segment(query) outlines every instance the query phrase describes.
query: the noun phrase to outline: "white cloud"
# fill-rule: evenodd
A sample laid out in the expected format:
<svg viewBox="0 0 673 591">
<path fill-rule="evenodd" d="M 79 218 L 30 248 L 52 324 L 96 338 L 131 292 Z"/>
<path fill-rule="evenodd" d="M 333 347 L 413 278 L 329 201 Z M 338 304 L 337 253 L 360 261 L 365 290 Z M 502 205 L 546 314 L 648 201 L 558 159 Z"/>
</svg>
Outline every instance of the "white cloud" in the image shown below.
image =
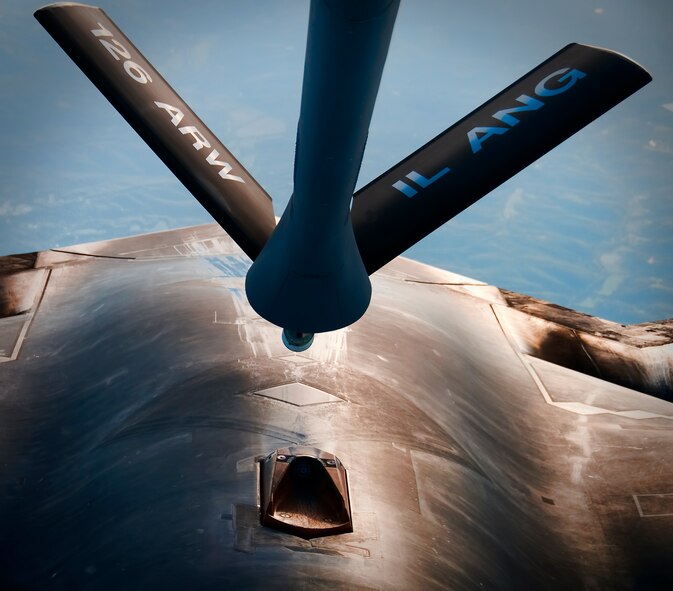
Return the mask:
<svg viewBox="0 0 673 591">
<path fill-rule="evenodd" d="M 673 154 L 673 149 L 669 145 L 664 142 L 658 141 L 659 140 L 650 139 L 647 144 L 646 149 L 661 153 L 668 154 Z"/>
<path fill-rule="evenodd" d="M 603 279 L 601 286 L 594 295 L 594 304 L 598 298 L 602 299 L 610 296 L 615 293 L 627 276 L 624 258 L 628 253 L 630 249 L 624 245 L 615 250 L 600 255 L 599 261 L 606 273 Z"/>
<path fill-rule="evenodd" d="M 523 203 L 524 199 L 524 194 L 522 188 L 516 188 L 509 196 L 505 204 L 503 214 L 504 218 L 508 220 L 512 219 L 517 216 L 517 207 Z"/>
<path fill-rule="evenodd" d="M 168 61 L 158 59 L 159 70 L 187 70 L 192 71 L 196 68 L 202 68 L 207 65 L 213 57 L 217 55 L 219 41 L 217 37 L 213 35 L 201 36 L 191 47 L 184 46 L 178 49 L 174 48 L 169 48 L 167 53 L 170 57 Z"/>
<path fill-rule="evenodd" d="M 19 216 L 24 215 L 28 213 L 34 209 L 30 206 L 25 204 L 14 204 L 7 202 L 3 202 L 5 203 L 0 203 L 0 216 Z"/>
<path fill-rule="evenodd" d="M 650 280 L 650 288 L 668 292 L 673 292 L 673 287 L 667 284 L 663 278 L 655 277 Z"/>
<path fill-rule="evenodd" d="M 39 197 L 34 200 L 34 204 L 43 207 L 54 207 L 64 205 L 68 203 L 68 201 L 64 199 L 57 198 L 54 193 L 50 193 L 45 197 Z"/>
<path fill-rule="evenodd" d="M 599 8 L 595 8 L 594 11 L 595 14 L 600 15 L 604 14 L 605 10 L 604 8 L 600 7 Z"/>
<path fill-rule="evenodd" d="M 656 264 L 656 254 L 646 253 L 643 245 L 648 244 L 652 247 L 652 213 L 651 209 L 652 201 L 650 195 L 644 191 L 632 195 L 625 203 L 622 220 L 609 242 L 605 244 L 606 250 L 595 254 L 600 267 L 596 279 L 600 282 L 598 287 L 585 297 L 581 304 L 581 309 L 592 312 L 596 311 L 605 301 L 618 296 L 620 290 L 628 282 L 627 289 L 642 275 L 642 262 L 634 267 L 635 261 L 642 261 L 649 265 Z M 655 281 L 650 286 L 654 289 L 663 289 L 661 282 Z"/>
<path fill-rule="evenodd" d="M 283 121 L 279 119 L 266 116 L 260 116 L 259 118 L 245 122 L 244 124 L 237 128 L 236 133 L 237 137 L 244 139 L 253 139 L 278 137 L 284 133 L 285 129 L 285 125 Z"/>
<path fill-rule="evenodd" d="M 73 231 L 72 234 L 77 237 L 101 236 L 105 234 L 101 229 L 95 228 L 82 228 Z"/>
<path fill-rule="evenodd" d="M 608 273 L 614 273 L 618 272 L 621 268 L 621 264 L 622 258 L 617 252 L 612 252 L 608 253 L 605 253 L 600 256 L 600 261 L 602 265 Z"/>
<path fill-rule="evenodd" d="M 672 112 L 673 112 L 673 102 L 669 103 L 666 103 L 662 105 L 663 107 L 664 108 Z"/>
<path fill-rule="evenodd" d="M 286 129 L 285 123 L 282 119 L 270 116 L 259 110 L 251 107 L 244 106 L 230 110 L 228 114 L 236 133 L 237 138 L 244 140 L 252 140 L 276 138 L 282 136 Z"/>
<path fill-rule="evenodd" d="M 201 38 L 191 49 L 191 62 L 193 66 L 202 66 L 206 64 L 217 47 L 217 39 L 211 36 L 212 37 Z"/>
<path fill-rule="evenodd" d="M 579 305 L 579 308 L 586 311 L 592 311 L 598 303 L 598 298 L 590 296 L 581 301 Z"/>
<path fill-rule="evenodd" d="M 625 279 L 625 275 L 621 274 L 610 274 L 604 281 L 598 293 L 599 295 L 604 296 L 609 296 L 613 294 Z"/>
</svg>

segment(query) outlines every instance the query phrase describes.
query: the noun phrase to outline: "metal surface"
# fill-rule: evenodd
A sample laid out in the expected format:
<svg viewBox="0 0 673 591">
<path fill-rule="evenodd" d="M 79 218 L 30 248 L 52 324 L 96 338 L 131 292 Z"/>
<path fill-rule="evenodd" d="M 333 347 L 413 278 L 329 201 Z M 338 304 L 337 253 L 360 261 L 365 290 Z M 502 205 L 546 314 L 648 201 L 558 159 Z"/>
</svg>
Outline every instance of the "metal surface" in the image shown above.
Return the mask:
<svg viewBox="0 0 673 591">
<path fill-rule="evenodd" d="M 303 446 L 291 446 L 279 449 L 260 461 L 260 508 L 262 525 L 306 539 L 349 533 L 353 531 L 346 470 L 336 456 L 313 447 Z"/>
<path fill-rule="evenodd" d="M 0 587 L 14 589 L 223 589 L 620 589 L 673 587 L 673 404 L 641 392 L 670 399 L 673 359 L 669 323 L 619 329 L 469 279 L 398 258 L 373 276 L 374 295 L 368 314 L 348 328 L 319 335 L 310 350 L 287 353 L 274 327 L 258 316 L 247 301 L 243 285 L 251 262 L 223 231 L 211 225 L 0 259 Z M 402 163 L 441 164 L 440 170 L 394 168 L 359 193 L 352 213 L 359 245 L 371 272 L 393 257 L 408 240 L 457 212 L 649 79 L 645 71 L 622 57 L 577 45 L 566 48 L 540 67 L 585 68 L 564 79 L 558 70 L 545 74 L 525 99 L 516 83 L 486 105 L 488 122 L 479 121 L 480 109 Z M 38 11 L 39 20 L 190 189 L 226 180 L 232 187 L 253 187 L 253 194 L 200 195 L 213 214 L 236 209 L 220 221 L 253 259 L 273 226 L 266 197 L 248 177 L 201 151 L 216 142 L 172 92 L 100 10 L 72 5 Z M 299 131 L 298 170 L 330 169 L 313 143 L 306 153 L 304 126 L 325 99 L 311 98 Z M 456 130 L 473 152 L 458 174 L 449 170 L 439 145 Z M 347 121 L 353 136 L 340 191 L 354 181 L 365 127 Z M 303 489 L 301 477 L 339 457 L 348 473 Z M 277 469 L 280 456 L 292 457 L 299 475 L 287 481 Z M 308 194 L 333 184 L 321 177 L 316 185 L 303 172 L 298 186 Z M 261 231 L 246 235 L 254 202 L 261 202 Z M 353 532 L 313 537 L 333 523 L 346 530 L 346 505 Z M 458 200 L 445 200 L 449 179 L 461 181 Z M 149 102 L 150 77 L 168 97 Z M 301 537 L 260 525 L 267 516 Z M 410 183 L 438 197 L 419 202 Z M 160 117 L 136 117 L 146 105 L 157 107 Z M 555 100 L 570 88 L 574 110 Z M 344 6 L 327 0 L 323 17 Z M 330 89 L 329 76 L 312 90 Z M 373 16 L 355 11 L 347 21 Z M 401 219 L 412 233 L 394 229 Z"/>
<path fill-rule="evenodd" d="M 47 6 L 35 12 L 35 17 L 61 47 L 157 155 L 221 226 L 253 260 L 258 255 L 276 225 L 271 199 L 262 188 L 152 66 L 102 9 L 68 2 Z"/>
<path fill-rule="evenodd" d="M 368 314 L 351 328 L 318 336 L 311 350 L 292 356 L 279 340 L 277 329 L 259 318 L 248 305 L 242 287 L 249 263 L 229 238 L 213 225 L 39 253 L 30 260 L 50 275 L 26 312 L 0 321 L 32 318 L 13 359 L 0 364 L 0 587 L 24 589 L 469 589 L 670 588 L 673 551 L 673 404 L 531 356 L 517 340 L 529 316 L 508 306 L 511 296 L 485 284 L 400 258 L 373 276 L 374 296 Z M 317 447 L 339 456 L 348 472 L 354 532 L 308 540 L 260 526 L 257 457 L 294 445 Z M 297 382 L 336 397 L 334 402 L 299 406 L 259 393 Z M 670 338 L 643 347 L 671 364 Z"/>
<path fill-rule="evenodd" d="M 372 273 L 508 179 L 649 82 L 652 78 L 643 68 L 628 58 L 613 51 L 573 43 L 567 46 L 354 194 L 351 216 L 357 243 L 368 272 Z"/>
<path fill-rule="evenodd" d="M 300 114 L 297 135 L 292 197 L 276 229 L 246 276 L 246 294 L 253 308 L 263 317 L 279 326 L 294 332 L 315 333 L 343 328 L 359 319 L 368 307 L 371 296 L 371 285 L 354 236 L 350 213 L 350 206 L 364 151 L 372 114 L 400 0 L 377 0 L 364 3 L 359 0 L 339 1 L 314 0 L 311 5 Z"/>
</svg>

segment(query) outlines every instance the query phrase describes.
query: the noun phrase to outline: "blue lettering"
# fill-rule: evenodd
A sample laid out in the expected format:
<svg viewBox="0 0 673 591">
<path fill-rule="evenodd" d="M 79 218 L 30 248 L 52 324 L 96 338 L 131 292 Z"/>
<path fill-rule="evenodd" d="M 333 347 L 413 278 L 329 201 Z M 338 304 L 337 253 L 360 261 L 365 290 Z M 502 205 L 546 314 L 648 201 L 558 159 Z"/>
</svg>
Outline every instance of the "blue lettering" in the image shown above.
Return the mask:
<svg viewBox="0 0 673 591">
<path fill-rule="evenodd" d="M 445 167 L 440 171 L 429 179 L 426 178 L 415 171 L 411 171 L 411 172 L 405 176 L 423 188 L 426 188 L 440 178 L 449 172 L 451 168 Z"/>
<path fill-rule="evenodd" d="M 473 153 L 479 152 L 482 148 L 482 144 L 491 137 L 504 134 L 521 121 L 512 114 L 530 111 L 535 111 L 544 106 L 544 102 L 535 98 L 523 94 L 514 99 L 522 105 L 499 110 L 491 116 L 509 127 L 494 126 L 484 127 L 475 127 L 466 133 Z M 586 73 L 576 69 L 562 68 L 543 78 L 535 87 L 535 94 L 541 97 L 551 97 L 565 92 L 573 86 L 579 80 L 586 77 Z M 452 170 L 448 167 L 445 167 L 428 179 L 414 170 L 404 176 L 422 189 L 426 188 Z M 391 185 L 407 197 L 412 199 L 419 191 L 400 179 Z M 548 88 L 546 84 L 551 81 L 562 85 L 555 88 Z"/>
<path fill-rule="evenodd" d="M 500 120 L 510 126 L 514 126 L 520 121 L 509 113 L 516 113 L 526 111 L 533 111 L 538 109 L 545 104 L 541 101 L 524 94 L 520 96 L 516 99 L 518 102 L 523 103 L 523 106 L 514 107 L 507 109 L 500 110 L 493 115 L 493 117 Z"/>
<path fill-rule="evenodd" d="M 410 198 L 414 197 L 418 193 L 415 189 L 400 180 L 400 181 L 395 182 L 392 186 L 403 193 L 406 196 Z"/>
<path fill-rule="evenodd" d="M 467 133 L 467 134 L 473 153 L 476 153 L 481 150 L 481 144 L 487 139 L 495 135 L 501 135 L 507 132 L 510 128 L 496 127 L 475 127 Z M 483 134 L 480 138 L 478 134 Z"/>
<path fill-rule="evenodd" d="M 580 79 L 586 77 L 586 74 L 576 69 L 563 68 L 551 74 L 538 83 L 535 89 L 535 93 L 539 96 L 546 97 L 557 95 L 566 91 L 570 88 Z M 558 79 L 557 82 L 562 83 L 568 80 L 566 84 L 558 88 L 552 89 L 546 88 L 546 83 L 550 80 L 562 74 L 565 74 Z"/>
<path fill-rule="evenodd" d="M 449 172 L 451 170 L 449 167 L 445 167 L 429 179 L 413 170 L 405 176 L 423 189 L 426 188 Z M 409 198 L 412 198 L 418 194 L 418 191 L 406 183 L 401 180 L 395 182 L 392 186 Z"/>
</svg>

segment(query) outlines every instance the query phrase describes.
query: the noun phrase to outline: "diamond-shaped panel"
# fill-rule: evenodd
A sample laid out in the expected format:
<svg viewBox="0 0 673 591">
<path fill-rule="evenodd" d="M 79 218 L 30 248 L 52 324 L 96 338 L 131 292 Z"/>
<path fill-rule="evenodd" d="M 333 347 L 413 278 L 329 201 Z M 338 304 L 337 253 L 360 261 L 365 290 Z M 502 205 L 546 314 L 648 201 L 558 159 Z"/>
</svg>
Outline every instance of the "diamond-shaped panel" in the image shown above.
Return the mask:
<svg viewBox="0 0 673 591">
<path fill-rule="evenodd" d="M 341 401 L 341 399 L 328 393 L 313 387 L 299 383 L 292 383 L 257 391 L 255 394 L 298 406 L 304 406 L 328 403 Z"/>
<path fill-rule="evenodd" d="M 308 358 L 304 356 L 296 354 L 291 355 L 287 355 L 279 357 L 281 360 L 298 364 L 307 364 L 316 362 L 314 359 Z"/>
</svg>

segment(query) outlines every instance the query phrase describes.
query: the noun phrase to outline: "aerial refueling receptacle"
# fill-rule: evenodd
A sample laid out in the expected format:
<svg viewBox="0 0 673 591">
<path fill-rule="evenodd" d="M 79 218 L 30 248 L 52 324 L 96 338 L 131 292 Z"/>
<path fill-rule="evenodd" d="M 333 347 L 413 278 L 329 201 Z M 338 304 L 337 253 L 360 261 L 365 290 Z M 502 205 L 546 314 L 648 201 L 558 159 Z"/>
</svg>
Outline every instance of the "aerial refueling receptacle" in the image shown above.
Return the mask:
<svg viewBox="0 0 673 591">
<path fill-rule="evenodd" d="M 293 446 L 276 450 L 260 461 L 260 475 L 261 525 L 284 531 L 307 539 L 317 537 L 352 532 L 353 528 L 346 471 L 343 465 L 336 456 L 315 448 L 303 446 Z"/>
</svg>

